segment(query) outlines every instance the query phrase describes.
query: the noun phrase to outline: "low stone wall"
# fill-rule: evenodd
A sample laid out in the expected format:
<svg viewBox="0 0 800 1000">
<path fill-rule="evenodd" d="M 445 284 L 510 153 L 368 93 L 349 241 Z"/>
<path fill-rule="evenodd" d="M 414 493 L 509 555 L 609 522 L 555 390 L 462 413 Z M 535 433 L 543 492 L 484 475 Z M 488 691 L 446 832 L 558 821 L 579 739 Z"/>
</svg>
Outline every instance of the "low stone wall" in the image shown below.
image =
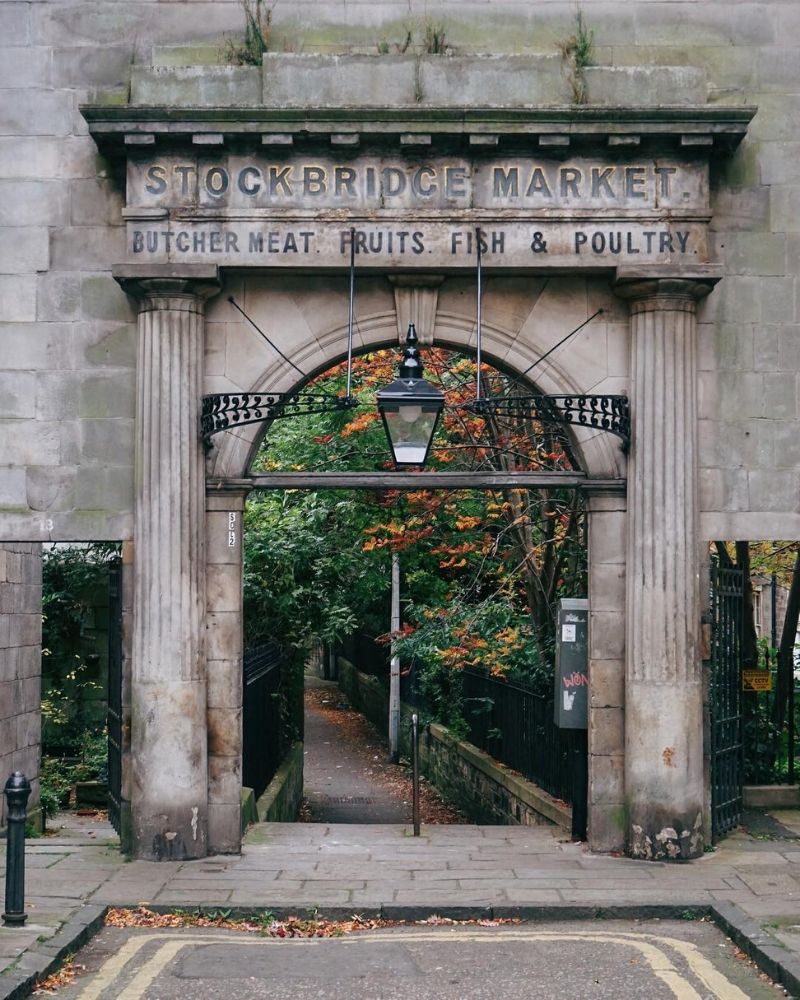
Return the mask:
<svg viewBox="0 0 800 1000">
<path fill-rule="evenodd" d="M 286 757 L 266 789 L 257 801 L 257 817 L 259 822 L 292 822 L 296 820 L 303 792 L 303 778 L 304 744 L 298 741 L 293 744 Z"/>
<path fill-rule="evenodd" d="M 421 738 L 421 768 L 430 782 L 452 803 L 477 823 L 503 825 L 537 825 L 553 823 L 571 831 L 571 809 L 560 803 L 533 783 L 503 765 L 470 743 L 456 739 L 443 725 L 431 724 Z"/>
<path fill-rule="evenodd" d="M 795 809 L 800 808 L 800 785 L 774 785 L 770 786 L 743 786 L 743 803 L 746 808 L 787 809 Z"/>
<path fill-rule="evenodd" d="M 571 810 L 532 783 L 495 760 L 472 744 L 457 739 L 443 726 L 432 724 L 422 733 L 420 761 L 422 772 L 446 800 L 460 809 L 474 822 L 501 825 L 531 825 L 553 823 L 571 831 Z M 388 690 L 378 679 L 361 673 L 347 660 L 338 658 L 339 684 L 351 704 L 381 729 L 385 729 L 388 720 L 389 698 Z M 410 751 L 410 719 L 413 709 L 404 703 L 401 707 L 401 751 L 407 755 Z"/>
</svg>

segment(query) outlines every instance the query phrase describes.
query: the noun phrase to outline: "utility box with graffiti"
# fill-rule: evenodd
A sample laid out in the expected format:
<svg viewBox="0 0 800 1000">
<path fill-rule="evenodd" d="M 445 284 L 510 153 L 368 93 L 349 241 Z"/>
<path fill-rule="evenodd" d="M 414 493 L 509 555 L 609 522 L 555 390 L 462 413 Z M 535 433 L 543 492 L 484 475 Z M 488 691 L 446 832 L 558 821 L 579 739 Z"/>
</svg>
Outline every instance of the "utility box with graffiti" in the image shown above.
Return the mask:
<svg viewBox="0 0 800 1000">
<path fill-rule="evenodd" d="M 554 720 L 557 727 L 569 729 L 586 729 L 588 725 L 588 599 L 562 598 L 559 603 L 557 623 Z"/>
</svg>

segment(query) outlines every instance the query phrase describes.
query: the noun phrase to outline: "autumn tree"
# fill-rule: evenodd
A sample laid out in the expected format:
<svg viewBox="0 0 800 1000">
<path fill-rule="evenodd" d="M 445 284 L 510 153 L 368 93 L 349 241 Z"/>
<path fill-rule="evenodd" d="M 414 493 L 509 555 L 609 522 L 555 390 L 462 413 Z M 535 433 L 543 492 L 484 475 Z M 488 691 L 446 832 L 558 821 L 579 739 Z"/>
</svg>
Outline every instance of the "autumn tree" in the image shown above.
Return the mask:
<svg viewBox="0 0 800 1000">
<path fill-rule="evenodd" d="M 294 645 L 311 636 L 334 642 L 355 628 L 387 630 L 390 553 L 402 553 L 407 632 L 414 630 L 418 648 L 443 671 L 469 664 L 516 677 L 551 676 L 554 610 L 558 595 L 585 593 L 585 556 L 582 508 L 574 490 L 519 490 L 504 492 L 425 490 L 345 493 L 296 491 L 280 495 L 266 493 L 248 503 L 245 543 L 245 606 L 248 637 L 260 630 L 278 630 Z M 576 465 L 567 439 L 559 428 L 541 424 L 527 415 L 483 418 L 463 407 L 475 394 L 475 361 L 456 352 L 435 348 L 426 353 L 426 378 L 444 390 L 446 406 L 433 446 L 429 468 L 486 471 L 568 470 Z M 353 390 L 361 405 L 357 410 L 274 421 L 254 464 L 254 471 L 363 470 L 392 468 L 374 397 L 376 390 L 396 377 L 397 352 L 379 351 L 354 359 Z M 486 364 L 481 371 L 481 393 L 510 396 L 531 390 Z M 343 393 L 345 369 L 339 364 L 312 383 L 315 392 Z"/>
</svg>

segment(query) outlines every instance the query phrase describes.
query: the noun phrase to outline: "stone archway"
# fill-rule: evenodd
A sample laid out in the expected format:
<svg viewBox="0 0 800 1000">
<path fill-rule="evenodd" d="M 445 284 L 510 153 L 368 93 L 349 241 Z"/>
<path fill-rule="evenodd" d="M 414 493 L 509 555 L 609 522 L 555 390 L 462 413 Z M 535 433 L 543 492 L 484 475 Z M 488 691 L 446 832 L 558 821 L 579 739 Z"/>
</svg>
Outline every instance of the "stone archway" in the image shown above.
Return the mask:
<svg viewBox="0 0 800 1000">
<path fill-rule="evenodd" d="M 710 259 L 710 154 L 735 147 L 754 112 L 716 105 L 680 108 L 476 108 L 396 109 L 282 109 L 278 119 L 265 109 L 121 108 L 83 109 L 101 148 L 128 157 L 126 261 L 113 272 L 140 301 L 137 374 L 136 603 L 134 610 L 133 828 L 136 853 L 144 857 L 196 856 L 238 846 L 235 695 L 225 672 L 207 671 L 207 662 L 224 663 L 235 645 L 236 593 L 219 569 L 237 558 L 236 474 L 243 472 L 256 436 L 216 449 L 206 515 L 203 457 L 196 422 L 203 392 L 239 392 L 259 386 L 288 390 L 296 379 L 224 313 L 224 297 L 213 301 L 204 324 L 204 301 L 224 268 L 229 289 L 271 283 L 268 320 L 301 336 L 287 351 L 309 375 L 338 353 L 344 284 L 330 294 L 355 245 L 367 257 L 357 321 L 363 347 L 388 340 L 396 307 L 383 273 L 447 274 L 438 294 L 436 336 L 442 344 L 470 345 L 475 239 L 486 242 L 485 268 L 500 292 L 486 312 L 486 353 L 519 373 L 569 307 L 585 318 L 590 297 L 599 294 L 609 306 L 603 358 L 597 359 L 598 330 L 536 373 L 541 388 L 572 386 L 597 393 L 630 392 L 634 412 L 626 501 L 617 495 L 594 495 L 590 507 L 591 612 L 590 657 L 592 667 L 590 837 L 593 846 L 648 857 L 691 857 L 703 850 L 702 719 L 699 596 L 700 543 L 697 532 L 696 303 L 723 273 Z M 586 469 L 621 470 L 621 457 L 600 439 L 579 441 Z M 437 189 L 413 184 L 420 157 Z M 613 305 L 608 279 L 631 306 Z M 183 740 L 169 733 L 172 715 Z M 554 288 L 563 293 L 552 312 Z"/>
<path fill-rule="evenodd" d="M 592 689 L 589 732 L 589 838 L 597 850 L 620 849 L 623 832 L 618 821 L 624 803 L 622 697 L 624 682 L 624 617 L 625 499 L 618 490 L 603 494 L 592 493 L 586 498 L 589 521 L 589 592 L 596 596 L 590 628 L 590 656 L 601 666 L 590 674 Z M 233 690 L 240 681 L 241 619 L 235 582 L 241 579 L 241 540 L 237 532 L 234 546 L 221 544 L 243 513 L 249 467 L 264 432 L 263 426 L 250 425 L 220 435 L 208 461 L 207 533 L 208 575 L 209 770 L 215 773 L 233 773 L 238 765 L 223 734 L 235 725 Z M 535 314 L 541 295 L 530 295 L 530 309 L 518 315 L 516 328 L 489 315 L 483 326 L 483 350 L 486 360 L 519 375 L 565 334 L 588 316 L 574 308 L 575 284 L 583 285 L 584 311 L 589 298 L 584 279 L 569 278 L 553 282 L 546 315 L 548 328 L 536 334 Z M 324 355 L 323 371 L 345 358 L 346 324 L 330 324 L 330 316 L 347 279 L 326 279 L 330 294 L 329 309 L 321 304 L 318 293 L 311 296 L 326 321 L 313 331 L 306 325 L 302 298 L 297 306 L 295 330 L 286 326 L 290 313 L 285 307 L 277 311 L 281 321 L 271 320 L 269 281 L 263 283 L 259 293 L 241 286 L 233 292 L 245 298 L 249 312 L 271 337 L 282 334 L 281 348 L 290 362 L 313 377 L 308 360 Z M 595 352 L 601 361 L 593 370 L 591 351 L 576 352 L 566 349 L 536 371 L 537 390 L 549 393 L 585 393 L 609 380 L 607 362 L 601 351 Z M 385 289 L 371 288 L 368 302 L 374 308 L 357 316 L 357 344 L 360 352 L 396 344 L 398 320 L 389 283 L 381 276 L 372 284 L 385 283 Z M 627 461 L 616 439 L 591 429 L 573 428 L 580 463 L 591 479 L 622 479 Z M 223 337 L 231 372 L 253 365 L 247 348 L 259 343 L 258 333 L 241 325 L 233 334 L 218 318 L 226 312 L 224 294 L 208 309 L 209 349 L 213 357 L 224 349 L 214 336 Z M 468 308 L 447 310 L 447 280 L 435 316 L 433 343 L 471 353 L 475 346 L 475 320 Z M 299 387 L 298 373 L 273 353 L 250 384 L 234 386 L 241 391 L 293 391 Z M 621 311 L 606 281 L 592 281 L 593 299 L 604 301 L 608 313 L 618 318 Z M 226 802 L 212 802 L 214 785 L 210 784 L 209 809 L 225 810 Z M 599 338 L 608 350 L 608 325 L 599 323 Z M 613 333 L 627 339 L 627 322 Z M 231 357 L 231 342 L 242 358 Z M 226 836 L 233 837 L 232 818 Z M 210 381 L 220 391 L 216 375 Z M 491 278 L 486 291 L 492 296 Z"/>
<path fill-rule="evenodd" d="M 276 281 L 236 278 L 208 308 L 206 358 L 225 357 L 226 369 L 205 377 L 208 392 L 292 392 L 304 384 L 296 371 L 270 349 L 225 300 L 230 293 L 245 299 L 248 313 L 276 339 L 287 358 L 310 378 L 343 359 L 346 341 L 346 278 L 320 278 L 313 289 L 298 287 L 297 294 L 320 314 L 315 326 L 310 325 L 307 305 L 286 293 L 286 285 L 294 278 L 300 286 L 309 286 L 307 277 L 281 275 L 279 291 L 270 287 Z M 567 343 L 530 376 L 540 392 L 551 394 L 613 393 L 627 387 L 627 316 L 604 278 L 567 277 L 550 279 L 547 301 L 539 294 L 525 295 L 525 285 L 549 284 L 541 279 L 517 278 L 517 314 L 493 316 L 490 303 L 484 306 L 483 351 L 488 360 L 517 377 L 590 314 L 601 304 L 605 311 L 583 334 L 584 346 Z M 475 311 L 473 278 L 444 279 L 433 314 L 435 323 L 428 340 L 440 346 L 471 352 L 475 349 Z M 357 353 L 398 343 L 398 317 L 391 285 L 385 275 L 371 275 L 363 313 L 361 292 L 357 294 L 355 343 Z M 207 475 L 214 480 L 244 478 L 264 430 L 256 425 L 237 429 L 236 435 L 221 435 L 207 461 Z M 624 477 L 625 457 L 617 442 L 595 429 L 573 428 L 581 466 L 590 477 Z M 459 311 L 449 308 L 448 293 L 451 282 L 457 289 Z M 609 338 L 617 367 L 608 373 Z M 488 277 L 484 299 L 491 298 L 493 278 Z M 509 296 L 509 278 L 499 278 L 505 296 Z M 338 323 L 329 321 L 338 312 Z"/>
</svg>

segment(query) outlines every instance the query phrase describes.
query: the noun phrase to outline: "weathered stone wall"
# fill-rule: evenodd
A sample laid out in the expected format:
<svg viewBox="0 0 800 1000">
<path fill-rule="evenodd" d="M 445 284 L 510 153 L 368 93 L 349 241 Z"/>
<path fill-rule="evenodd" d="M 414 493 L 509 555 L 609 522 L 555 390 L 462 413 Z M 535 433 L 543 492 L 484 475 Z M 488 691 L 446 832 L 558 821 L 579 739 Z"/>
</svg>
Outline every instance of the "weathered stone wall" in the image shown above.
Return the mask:
<svg viewBox="0 0 800 1000">
<path fill-rule="evenodd" d="M 625 643 L 625 540 L 627 521 L 625 497 L 595 496 L 588 499 L 590 625 L 589 634 L 589 663 L 590 693 L 588 738 L 589 768 L 589 842 L 594 850 L 616 850 L 623 839 L 626 819 L 624 765 Z"/>
<path fill-rule="evenodd" d="M 257 821 L 264 822 L 294 822 L 297 818 L 303 794 L 303 772 L 304 756 L 303 743 L 299 741 L 293 743 L 285 758 L 267 787 L 256 803 Z"/>
<path fill-rule="evenodd" d="M 158 64 L 163 73 L 200 63 L 216 64 L 227 33 L 241 32 L 241 6 L 234 0 L 167 0 L 26 2 L 5 0 L 0 15 L 0 288 L 0 537 L 12 540 L 129 538 L 132 530 L 134 317 L 130 302 L 110 277 L 110 265 L 124 256 L 121 185 L 88 136 L 77 104 L 92 99 L 127 100 L 133 68 L 137 88 L 156 85 L 143 67 Z M 796 289 L 800 249 L 800 158 L 797 154 L 800 10 L 782 0 L 759 2 L 587 0 L 582 9 L 595 36 L 595 64 L 587 75 L 589 100 L 624 103 L 702 95 L 702 78 L 686 71 L 683 91 L 666 91 L 665 66 L 695 67 L 706 72 L 709 101 L 759 105 L 747 138 L 729 162 L 719 164 L 713 176 L 714 247 L 728 275 L 700 309 L 700 458 L 702 530 L 705 537 L 800 537 L 800 427 L 798 420 L 800 333 Z M 383 4 L 299 1 L 274 8 L 272 48 L 301 54 L 357 52 L 374 55 L 384 38 L 389 48 L 402 41 L 409 20 L 443 22 L 449 47 L 457 57 L 486 52 L 537 57 L 534 103 L 567 103 L 571 93 L 556 56 L 557 41 L 574 30 L 574 3 L 501 0 L 457 4 L 391 0 Z M 469 61 L 461 63 L 465 100 L 498 101 L 515 86 L 509 67 L 500 62 L 494 92 L 469 95 Z M 506 278 L 487 281 L 486 323 L 508 305 Z M 319 313 L 341 312 L 345 284 L 308 304 Z M 220 87 L 248 93 L 250 70 L 220 76 Z M 424 65 L 433 89 L 439 64 L 429 58 Z M 211 357 L 207 389 L 212 392 L 220 380 Z M 549 316 L 559 330 L 567 317 L 557 312 Z M 632 66 L 652 67 L 647 82 Z M 246 364 L 250 342 L 242 343 L 241 364 Z M 221 318 L 224 295 L 212 312 Z"/>
<path fill-rule="evenodd" d="M 40 544 L 10 543 L 0 545 L 0 781 L 3 785 L 12 771 L 21 770 L 34 786 L 28 810 L 36 809 L 39 798 L 38 786 L 41 734 L 40 698 L 41 680 L 41 638 L 42 560 Z M 0 826 L 5 826 L 5 797 L 0 794 Z"/>
<path fill-rule="evenodd" d="M 426 777 L 445 799 L 455 805 L 473 822 L 494 825 L 545 825 L 553 823 L 571 832 L 572 810 L 533 784 L 467 742 L 458 740 L 444 727 L 432 723 L 420 738 L 420 767 Z"/>
<path fill-rule="evenodd" d="M 208 827 L 209 845 L 215 853 L 229 853 L 238 851 L 240 844 L 239 802 L 242 777 L 242 715 L 243 693 L 242 668 L 242 543 L 244 496 L 221 495 L 207 497 L 206 534 L 207 577 L 206 582 L 206 630 L 208 762 Z"/>
</svg>

